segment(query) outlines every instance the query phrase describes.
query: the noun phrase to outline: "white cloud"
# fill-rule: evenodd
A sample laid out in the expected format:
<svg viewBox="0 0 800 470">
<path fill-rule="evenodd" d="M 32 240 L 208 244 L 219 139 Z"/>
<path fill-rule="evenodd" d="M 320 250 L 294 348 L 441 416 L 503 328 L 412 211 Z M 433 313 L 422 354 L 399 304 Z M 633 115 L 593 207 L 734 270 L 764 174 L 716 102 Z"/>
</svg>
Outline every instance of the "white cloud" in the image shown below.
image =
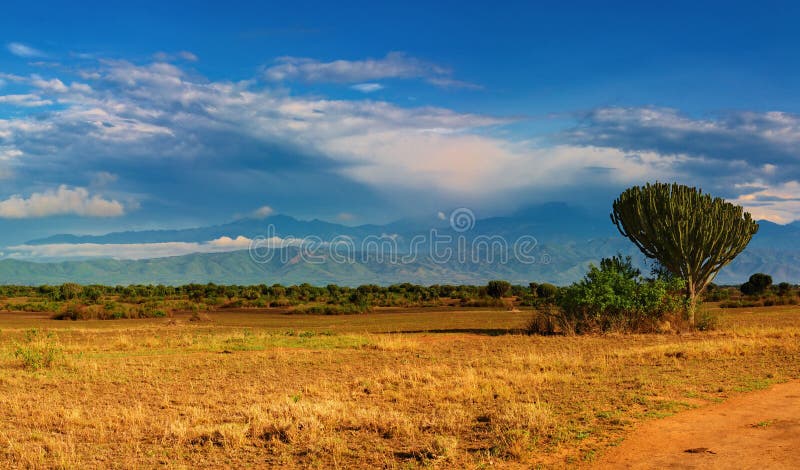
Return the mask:
<svg viewBox="0 0 800 470">
<path fill-rule="evenodd" d="M 23 155 L 21 151 L 15 148 L 11 147 L 0 146 L 0 160 L 8 160 L 12 159 L 17 158 Z"/>
<path fill-rule="evenodd" d="M 627 153 L 620 150 L 573 146 L 542 148 L 489 135 L 480 129 L 507 123 L 508 119 L 458 112 L 438 107 L 402 107 L 383 101 L 361 100 L 351 101 L 298 97 L 257 87 L 249 82 L 210 82 L 202 77 L 189 76 L 173 64 L 157 63 L 139 66 L 123 61 L 104 62 L 86 91 L 70 86 L 65 94 L 54 80 L 52 90 L 67 107 L 43 120 L 23 119 L 0 123 L 0 132 L 14 134 L 16 144 L 26 155 L 40 149 L 39 141 L 67 141 L 76 159 L 98 154 L 114 158 L 158 159 L 207 159 L 226 166 L 242 156 L 230 153 L 230 139 L 283 145 L 335 164 L 329 170 L 385 193 L 408 191 L 418 195 L 421 188 L 434 195 L 474 200 L 528 187 L 554 188 L 586 177 L 579 169 L 586 167 L 610 167 L 618 170 L 605 176 L 609 184 L 620 181 L 627 182 L 644 175 L 674 175 L 670 166 L 681 159 L 648 154 L 635 161 L 627 158 Z M 228 140 L 216 142 L 208 137 L 226 133 Z"/>
<path fill-rule="evenodd" d="M 30 46 L 22 43 L 16 42 L 12 42 L 7 44 L 7 49 L 13 54 L 20 57 L 27 58 L 44 57 L 47 55 L 41 51 Z"/>
<path fill-rule="evenodd" d="M 73 189 L 63 185 L 56 190 L 50 190 L 40 193 L 33 193 L 27 199 L 19 195 L 14 195 L 7 199 L 0 202 L 0 218 L 36 218 L 57 215 L 74 215 L 90 217 L 112 217 L 124 215 L 124 206 L 116 200 L 108 200 L 96 195 L 92 195 L 84 188 L 77 187 Z"/>
<path fill-rule="evenodd" d="M 56 78 L 46 80 L 37 75 L 33 75 L 31 80 L 31 84 L 36 87 L 42 90 L 55 93 L 63 93 L 68 91 L 69 89 L 60 79 Z"/>
<path fill-rule="evenodd" d="M 378 192 L 417 202 L 423 193 L 432 204 L 480 202 L 522 191 L 568 191 L 570 187 L 584 188 L 589 184 L 614 188 L 655 179 L 676 180 L 714 189 L 719 180 L 721 168 L 737 181 L 762 176 L 771 186 L 800 178 L 796 157 L 800 120 L 783 113 L 748 114 L 723 121 L 690 119 L 668 110 L 598 110 L 585 126 L 574 129 L 562 145 L 541 146 L 534 143 L 513 141 L 492 129 L 512 120 L 433 107 L 404 107 L 378 100 L 337 100 L 293 95 L 265 87 L 255 81 L 212 81 L 166 62 L 138 65 L 123 61 L 105 61 L 83 75 L 90 84 L 67 84 L 59 78 L 15 77 L 37 89 L 41 99 L 63 104 L 63 108 L 43 116 L 0 119 L 0 139 L 14 144 L 15 171 L 28 165 L 43 165 L 58 161 L 68 167 L 83 163 L 82 175 L 100 168 L 118 168 L 110 160 L 135 161 L 144 168 L 151 163 L 196 161 L 222 171 L 238 165 L 251 171 L 281 171 L 263 148 L 285 148 L 312 161 L 300 170 L 314 172 L 320 162 L 327 174 L 336 173 Z M 739 142 L 767 142 L 784 161 L 795 155 L 795 164 L 768 161 L 768 157 L 737 158 L 725 167 L 706 155 L 738 146 L 724 143 L 735 138 Z M 343 64 L 333 72 L 313 61 L 300 63 L 311 76 L 341 80 L 371 71 L 370 64 Z M 718 145 L 705 152 L 694 147 L 707 144 L 699 137 L 712 136 Z M 389 73 L 382 58 L 370 74 Z M 258 151 L 242 151 L 241 142 Z M 757 149 L 755 143 L 740 148 Z M 670 141 L 672 135 L 684 136 Z"/>
<path fill-rule="evenodd" d="M 38 107 L 52 105 L 53 103 L 51 100 L 45 99 L 38 95 L 34 94 L 15 94 L 11 95 L 0 95 L 0 104 L 7 104 L 24 107 Z"/>
<path fill-rule="evenodd" d="M 264 218 L 270 215 L 274 212 L 272 208 L 266 205 L 259 208 L 252 212 L 252 216 L 258 218 Z"/>
<path fill-rule="evenodd" d="M 743 206 L 756 220 L 768 220 L 772 222 L 783 224 L 796 220 L 800 220 L 800 181 L 790 181 L 775 185 L 770 185 L 762 181 L 757 181 L 740 185 L 745 192 L 730 202 Z"/>
<path fill-rule="evenodd" d="M 378 83 L 361 83 L 350 86 L 350 88 L 363 93 L 370 93 L 378 91 L 384 88 L 384 86 Z"/>
<path fill-rule="evenodd" d="M 63 243 L 35 245 L 26 244 L 7 247 L 9 257 L 20 259 L 54 259 L 87 258 L 139 259 L 147 259 L 186 255 L 196 253 L 216 253 L 248 250 L 254 242 L 260 248 L 277 248 L 299 244 L 300 240 L 291 240 L 275 237 L 265 240 L 254 240 L 240 235 L 235 238 L 225 236 L 205 242 L 171 242 L 118 244 L 79 243 L 75 244 Z"/>
<path fill-rule="evenodd" d="M 460 80 L 450 78 L 446 77 L 431 77 L 426 80 L 432 84 L 439 87 L 444 88 L 464 89 L 471 90 L 479 90 L 483 88 L 481 85 L 476 84 Z"/>
<path fill-rule="evenodd" d="M 476 85 L 453 79 L 451 70 L 447 68 L 409 56 L 401 52 L 391 52 L 383 58 L 377 59 L 372 58 L 360 60 L 336 60 L 328 62 L 324 62 L 314 59 L 289 56 L 278 58 L 275 65 L 265 69 L 264 75 L 268 80 L 277 81 L 298 80 L 311 83 L 354 83 L 374 80 L 395 78 L 404 79 L 423 79 L 436 86 L 447 87 L 480 88 Z"/>
<path fill-rule="evenodd" d="M 177 60 L 182 60 L 190 62 L 195 62 L 199 60 L 197 56 L 193 53 L 189 51 L 180 51 L 176 53 L 169 53 L 161 51 L 153 54 L 153 58 L 158 61 L 163 62 L 167 62 Z"/>
<path fill-rule="evenodd" d="M 225 236 L 223 236 L 217 239 L 213 240 L 207 243 L 212 247 L 222 249 L 240 250 L 247 249 L 252 245 L 252 239 L 239 235 L 235 239 Z"/>
</svg>

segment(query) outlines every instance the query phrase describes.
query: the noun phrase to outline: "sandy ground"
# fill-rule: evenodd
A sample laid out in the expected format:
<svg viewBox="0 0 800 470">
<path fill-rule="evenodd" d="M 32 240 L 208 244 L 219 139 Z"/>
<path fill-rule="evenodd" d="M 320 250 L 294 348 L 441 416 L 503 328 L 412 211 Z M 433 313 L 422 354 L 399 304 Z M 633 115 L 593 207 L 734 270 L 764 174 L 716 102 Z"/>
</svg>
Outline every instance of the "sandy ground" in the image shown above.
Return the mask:
<svg viewBox="0 0 800 470">
<path fill-rule="evenodd" d="M 788 383 L 776 385 L 769 389 L 732 398 L 724 403 L 681 413 L 676 416 L 646 423 L 640 427 L 618 447 L 611 450 L 598 462 L 595 468 L 626 468 L 633 469 L 656 468 L 751 469 L 800 469 L 800 381 L 796 380 Z"/>
</svg>

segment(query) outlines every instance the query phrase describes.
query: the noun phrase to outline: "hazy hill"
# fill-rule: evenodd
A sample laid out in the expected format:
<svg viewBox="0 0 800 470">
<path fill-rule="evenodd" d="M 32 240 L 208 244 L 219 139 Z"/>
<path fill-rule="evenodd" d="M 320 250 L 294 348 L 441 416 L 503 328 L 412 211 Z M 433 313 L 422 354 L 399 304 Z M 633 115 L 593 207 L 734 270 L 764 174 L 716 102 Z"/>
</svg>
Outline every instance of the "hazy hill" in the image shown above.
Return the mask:
<svg viewBox="0 0 800 470">
<path fill-rule="evenodd" d="M 518 283 L 547 281 L 562 284 L 573 282 L 583 275 L 589 263 L 620 252 L 631 255 L 640 262 L 644 259 L 628 240 L 620 236 L 606 214 L 590 214 L 562 203 L 550 203 L 525 209 L 504 217 L 495 217 L 477 220 L 468 232 L 456 232 L 449 228 L 449 220 L 439 218 L 402 220 L 389 224 L 352 227 L 317 220 L 303 221 L 281 214 L 262 219 L 244 219 L 221 225 L 188 229 L 120 232 L 97 236 L 60 235 L 34 240 L 28 244 L 75 243 L 119 244 L 169 242 L 204 242 L 222 237 L 251 237 L 267 235 L 267 225 L 275 226 L 275 235 L 301 237 L 313 235 L 327 241 L 339 235 L 350 236 L 357 244 L 366 237 L 393 236 L 401 253 L 406 253 L 414 236 L 430 237 L 432 227 L 442 235 L 463 236 L 468 242 L 479 236 L 501 236 L 511 244 L 521 236 L 533 236 L 539 241 L 534 253 L 540 260 L 530 265 L 511 259 L 508 263 L 486 262 L 485 256 L 475 260 L 452 259 L 444 263 L 436 262 L 428 255 L 430 246 L 427 242 L 416 247 L 420 254 L 413 262 L 399 263 L 377 262 L 373 256 L 356 255 L 356 262 L 341 264 L 329 259 L 321 264 L 305 261 L 294 253 L 276 256 L 267 264 L 254 263 L 247 251 L 198 254 L 143 260 L 89 259 L 42 263 L 10 259 L 0 260 L 0 283 L 31 284 L 73 282 L 106 284 L 214 282 L 219 283 L 335 283 L 353 285 L 368 283 L 388 284 L 400 282 L 431 283 L 483 283 L 491 279 L 505 279 Z M 778 281 L 800 282 L 800 224 L 779 225 L 761 221 L 761 228 L 746 251 L 717 277 L 719 283 L 741 283 L 753 272 L 767 272 Z"/>
</svg>

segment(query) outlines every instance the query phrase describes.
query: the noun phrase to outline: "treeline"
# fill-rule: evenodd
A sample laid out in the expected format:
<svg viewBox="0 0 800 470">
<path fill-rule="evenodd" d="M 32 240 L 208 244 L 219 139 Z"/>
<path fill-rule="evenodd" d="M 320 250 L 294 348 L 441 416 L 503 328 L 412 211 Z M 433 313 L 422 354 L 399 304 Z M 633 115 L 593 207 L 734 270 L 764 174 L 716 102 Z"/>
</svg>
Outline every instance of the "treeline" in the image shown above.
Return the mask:
<svg viewBox="0 0 800 470">
<path fill-rule="evenodd" d="M 781 282 L 775 285 L 771 276 L 764 273 L 754 273 L 747 281 L 737 288 L 720 288 L 712 289 L 707 297 L 710 301 L 719 301 L 722 308 L 752 307 L 782 305 L 795 305 L 799 303 L 797 287 L 787 282 Z"/>
<path fill-rule="evenodd" d="M 42 298 L 53 301 L 65 301 L 78 299 L 92 302 L 108 296 L 115 296 L 122 300 L 134 301 L 144 299 L 155 299 L 164 300 L 180 298 L 199 301 L 221 299 L 233 299 L 277 301 L 285 300 L 298 302 L 367 303 L 376 305 L 391 304 L 394 300 L 401 299 L 411 302 L 425 302 L 443 298 L 466 300 L 508 296 L 525 297 L 538 292 L 553 293 L 558 289 L 551 284 L 512 285 L 503 281 L 491 281 L 487 286 L 463 285 L 437 285 L 425 286 L 408 283 L 385 286 L 368 284 L 357 287 L 350 287 L 331 284 L 323 287 L 306 284 L 285 286 L 280 284 L 241 285 L 199 284 L 188 284 L 180 286 L 160 285 L 137 285 L 121 286 L 83 285 L 72 283 L 57 285 L 27 286 L 7 285 L 0 286 L 0 298 L 29 297 Z M 498 286 L 504 286 L 498 291 Z"/>
<path fill-rule="evenodd" d="M 58 285 L 26 286 L 0 285 L 0 311 L 51 312 L 56 319 L 107 319 L 164 317 L 179 311 L 195 312 L 235 308 L 282 308 L 295 313 L 322 314 L 354 314 L 367 312 L 377 307 L 493 307 L 500 308 L 533 307 L 548 314 L 538 320 L 540 324 L 534 328 L 546 332 L 569 330 L 604 331 L 611 329 L 654 329 L 672 313 L 680 310 L 683 285 L 678 281 L 657 273 L 647 279 L 631 265 L 630 258 L 615 257 L 602 260 L 598 267 L 592 266 L 586 278 L 570 286 L 560 287 L 547 283 L 516 285 L 500 280 L 491 281 L 484 285 L 420 285 L 405 283 L 387 286 L 369 285 L 350 287 L 331 284 L 323 287 L 306 284 L 285 286 L 280 284 L 238 285 L 203 284 L 106 286 L 69 283 Z M 773 287 L 771 277 L 758 273 L 740 287 L 708 286 L 704 300 L 720 302 L 723 307 L 753 306 L 798 303 L 797 288 L 784 282 Z"/>
<path fill-rule="evenodd" d="M 7 311 L 28 311 L 53 312 L 57 318 L 111 318 L 137 318 L 167 316 L 176 311 L 195 311 L 232 308 L 288 308 L 297 313 L 346 314 L 367 312 L 376 307 L 419 307 L 447 305 L 469 307 L 506 306 L 524 304 L 532 305 L 538 298 L 547 299 L 555 296 L 559 288 L 551 284 L 512 285 L 504 281 L 491 281 L 486 286 L 464 285 L 438 285 L 424 286 L 408 283 L 387 286 L 369 285 L 350 287 L 331 284 L 323 287 L 306 284 L 285 286 L 280 284 L 240 285 L 190 284 L 179 286 L 153 285 L 106 286 L 69 283 L 59 285 L 23 286 L 6 285 L 0 287 L 0 309 Z"/>
</svg>

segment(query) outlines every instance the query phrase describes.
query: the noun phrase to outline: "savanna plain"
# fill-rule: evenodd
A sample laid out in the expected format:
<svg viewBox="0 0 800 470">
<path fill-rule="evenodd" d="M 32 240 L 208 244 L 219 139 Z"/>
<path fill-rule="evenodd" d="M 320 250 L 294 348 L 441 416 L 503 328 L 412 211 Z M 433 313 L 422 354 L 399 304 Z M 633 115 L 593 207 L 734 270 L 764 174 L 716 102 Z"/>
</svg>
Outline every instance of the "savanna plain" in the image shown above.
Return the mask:
<svg viewBox="0 0 800 470">
<path fill-rule="evenodd" d="M 800 376 L 800 309 L 795 305 L 726 309 L 708 303 L 701 307 L 720 317 L 717 330 L 691 333 L 560 336 L 529 336 L 522 332 L 532 312 L 490 308 L 384 308 L 358 315 L 291 315 L 280 309 L 236 309 L 199 315 L 178 312 L 170 318 L 68 321 L 50 319 L 49 313 L 0 312 L 0 459 L 3 467 L 74 468 L 121 468 L 163 466 L 169 468 L 225 467 L 400 468 L 433 467 L 556 467 L 590 465 L 633 432 L 638 422 L 663 418 Z"/>
</svg>

